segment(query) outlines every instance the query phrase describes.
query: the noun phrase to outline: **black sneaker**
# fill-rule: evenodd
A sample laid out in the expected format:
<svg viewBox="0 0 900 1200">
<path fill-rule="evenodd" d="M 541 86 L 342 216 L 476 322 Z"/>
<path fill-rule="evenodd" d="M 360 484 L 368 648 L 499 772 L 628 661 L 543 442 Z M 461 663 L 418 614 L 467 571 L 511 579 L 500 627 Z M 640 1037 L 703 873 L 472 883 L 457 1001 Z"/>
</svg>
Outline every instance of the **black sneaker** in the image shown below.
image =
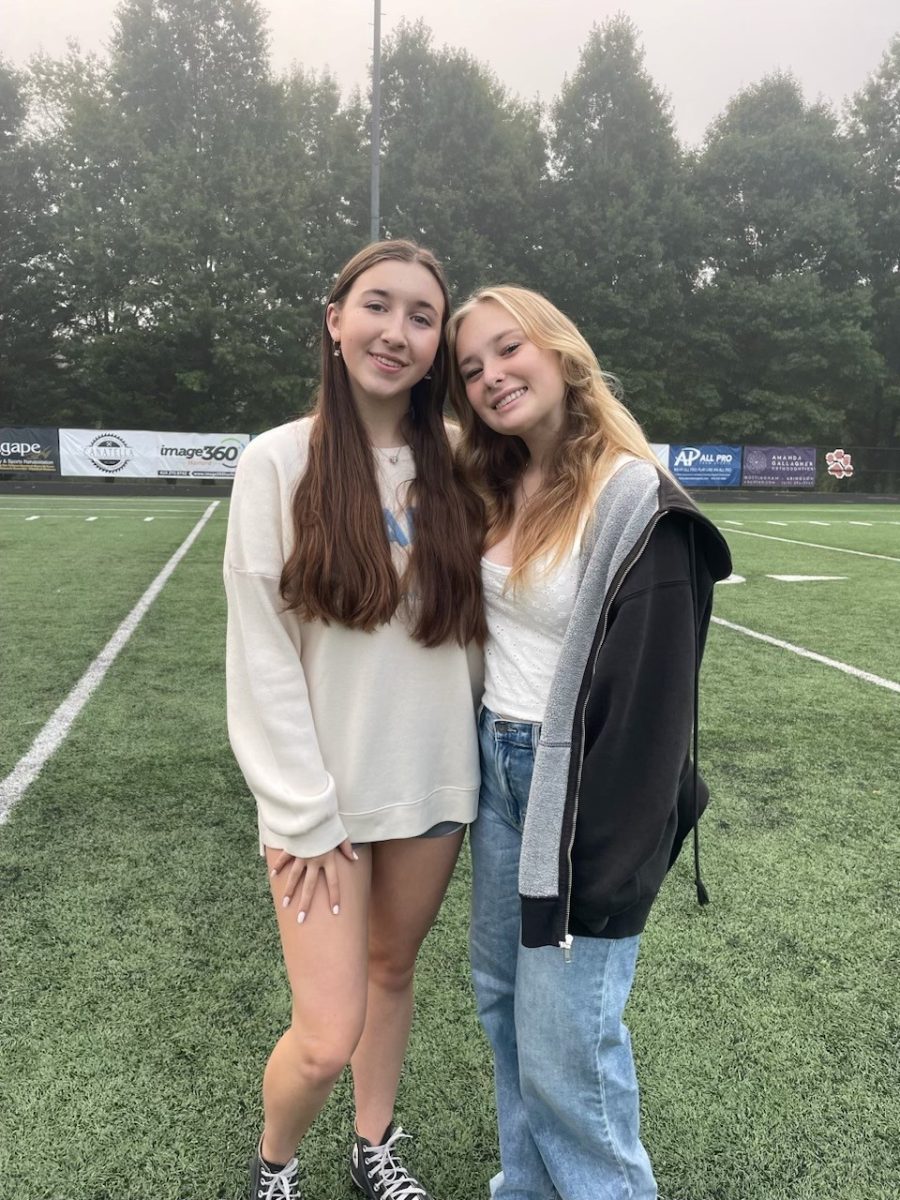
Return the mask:
<svg viewBox="0 0 900 1200">
<path fill-rule="evenodd" d="M 392 1123 L 386 1131 L 381 1145 L 374 1145 L 361 1136 L 356 1134 L 351 1156 L 351 1177 L 355 1185 L 370 1200 L 434 1200 L 426 1190 L 397 1159 L 394 1152 L 396 1144 L 400 1139 L 409 1137 L 399 1126 L 395 1128 Z"/>
<path fill-rule="evenodd" d="M 261 1140 L 250 1162 L 250 1185 L 249 1200 L 301 1200 L 299 1189 L 299 1162 L 295 1156 L 279 1170 L 273 1170 L 261 1156 Z"/>
</svg>

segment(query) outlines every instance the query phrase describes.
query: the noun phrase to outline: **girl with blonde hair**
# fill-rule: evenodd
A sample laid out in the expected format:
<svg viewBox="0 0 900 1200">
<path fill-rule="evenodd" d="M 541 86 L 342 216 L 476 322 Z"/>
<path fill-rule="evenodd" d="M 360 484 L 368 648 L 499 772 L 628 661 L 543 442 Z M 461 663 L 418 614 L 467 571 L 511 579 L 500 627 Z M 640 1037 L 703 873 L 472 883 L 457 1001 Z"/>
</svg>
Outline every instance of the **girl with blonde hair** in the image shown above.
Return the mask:
<svg viewBox="0 0 900 1200">
<path fill-rule="evenodd" d="M 491 1183 L 497 1200 L 655 1200 L 657 1184 L 639 1135 L 639 1100 L 629 1035 L 621 1017 L 632 983 L 641 931 L 666 873 L 693 829 L 697 896 L 704 903 L 696 827 L 709 795 L 696 770 L 697 685 L 715 581 L 731 572 L 725 541 L 657 461 L 637 422 L 613 393 L 590 347 L 571 321 L 542 296 L 519 287 L 497 286 L 478 292 L 450 318 L 451 398 L 462 425 L 460 463 L 486 504 L 488 526 L 481 567 L 488 627 L 483 704 L 479 724 L 482 781 L 479 814 L 471 832 L 474 884 L 470 951 L 479 1015 L 493 1048 L 502 1172 Z"/>
</svg>

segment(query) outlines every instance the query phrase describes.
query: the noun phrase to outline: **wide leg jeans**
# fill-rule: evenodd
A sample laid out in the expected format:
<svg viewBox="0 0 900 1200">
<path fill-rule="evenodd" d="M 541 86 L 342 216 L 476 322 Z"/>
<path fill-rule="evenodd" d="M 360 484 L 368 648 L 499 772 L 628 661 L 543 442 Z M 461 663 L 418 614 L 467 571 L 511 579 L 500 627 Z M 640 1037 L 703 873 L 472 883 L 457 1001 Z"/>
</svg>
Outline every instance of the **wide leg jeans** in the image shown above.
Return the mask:
<svg viewBox="0 0 900 1200">
<path fill-rule="evenodd" d="M 518 872 L 523 827 L 540 726 L 501 719 L 483 708 L 479 721 L 482 785 L 478 818 L 472 827 L 473 901 L 470 946 L 478 1014 L 493 1049 L 502 1174 L 492 1183 L 494 1200 L 656 1200 L 657 1191 L 650 1163 L 639 1136 L 639 1097 L 629 1035 L 621 1017 L 632 985 L 640 939 L 574 938 L 570 962 L 559 947 L 528 949 L 521 947 Z"/>
</svg>

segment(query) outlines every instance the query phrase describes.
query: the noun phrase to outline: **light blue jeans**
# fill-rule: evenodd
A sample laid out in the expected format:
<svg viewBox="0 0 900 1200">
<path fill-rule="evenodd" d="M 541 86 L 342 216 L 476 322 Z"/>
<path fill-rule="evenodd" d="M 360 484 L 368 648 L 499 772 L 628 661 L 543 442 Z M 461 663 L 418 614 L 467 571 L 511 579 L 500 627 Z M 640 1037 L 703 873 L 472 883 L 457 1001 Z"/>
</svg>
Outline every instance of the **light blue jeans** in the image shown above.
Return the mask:
<svg viewBox="0 0 900 1200">
<path fill-rule="evenodd" d="M 520 913 L 517 882 L 523 825 L 540 726 L 504 720 L 484 708 L 479 719 L 482 783 L 478 818 L 470 829 L 474 884 L 470 947 L 478 1014 L 493 1049 L 502 1173 L 492 1183 L 493 1200 L 656 1200 L 657 1190 L 651 1166 L 639 1136 L 639 1098 L 629 1034 L 621 1019 L 633 978 L 640 938 L 611 939 L 575 937 L 569 962 L 560 948 L 524 949 L 520 944 Z"/>
</svg>

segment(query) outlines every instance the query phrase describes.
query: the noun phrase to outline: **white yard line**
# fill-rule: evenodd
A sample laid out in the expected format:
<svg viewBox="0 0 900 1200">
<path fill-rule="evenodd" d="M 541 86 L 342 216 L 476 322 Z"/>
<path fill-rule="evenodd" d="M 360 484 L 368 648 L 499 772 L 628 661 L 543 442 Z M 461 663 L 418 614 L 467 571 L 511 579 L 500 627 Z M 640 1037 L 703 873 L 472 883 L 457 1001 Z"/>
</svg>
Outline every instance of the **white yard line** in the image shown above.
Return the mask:
<svg viewBox="0 0 900 1200">
<path fill-rule="evenodd" d="M 5 779 L 0 782 L 0 826 L 6 822 L 12 809 L 68 735 L 73 723 L 147 612 L 218 506 L 219 501 L 214 501 L 168 561 L 65 699 L 47 721 L 28 750 Z"/>
<path fill-rule="evenodd" d="M 86 495 L 53 496 L 36 494 L 22 495 L 10 493 L 2 493 L 3 504 L 11 504 L 16 503 L 25 507 L 35 503 L 48 506 L 77 503 L 94 504 L 104 504 L 116 502 L 126 504 L 132 500 L 137 504 L 156 504 L 175 505 L 184 504 L 202 507 L 204 503 L 204 497 L 144 496 L 129 497 Z"/>
<path fill-rule="evenodd" d="M 895 682 L 790 643 L 750 629 L 718 617 L 712 616 L 711 621 L 719 625 L 774 646 L 833 668 L 856 678 L 894 692 L 900 694 L 900 683 Z"/>
<path fill-rule="evenodd" d="M 787 538 L 779 535 L 769 535 L 747 530 L 729 528 L 726 532 L 780 542 L 814 548 L 818 548 L 838 552 L 894 562 L 900 562 L 900 557 L 884 555 L 840 547 L 814 543 Z"/>
<path fill-rule="evenodd" d="M 767 577 L 774 580 L 784 582 L 802 582 L 825 581 L 840 581 L 845 580 L 849 577 L 824 575 L 771 574 L 768 574 Z"/>
<path fill-rule="evenodd" d="M 128 514 L 122 513 L 105 514 L 86 517 L 76 513 L 45 513 L 38 516 L 33 516 L 25 520 L 31 520 L 44 519 L 53 522 L 60 520 L 106 521 L 130 519 Z M 164 513 L 158 514 L 149 520 L 171 520 L 185 523 L 196 515 L 195 513 L 181 512 L 177 513 Z M 135 514 L 135 519 L 141 520 L 140 514 Z"/>
<path fill-rule="evenodd" d="M 0 511 L 14 512 L 20 514 L 23 510 L 31 512 L 40 510 L 44 515 L 64 513 L 76 513 L 80 514 L 92 512 L 100 513 L 117 512 L 135 513 L 142 512 L 163 513 L 168 506 L 145 507 L 129 506 L 112 506 L 92 504 L 69 508 L 60 506 L 42 507 L 41 505 L 15 506 L 0 504 Z M 205 511 L 203 503 L 199 503 L 192 509 L 179 509 L 179 515 L 186 516 Z"/>
</svg>

